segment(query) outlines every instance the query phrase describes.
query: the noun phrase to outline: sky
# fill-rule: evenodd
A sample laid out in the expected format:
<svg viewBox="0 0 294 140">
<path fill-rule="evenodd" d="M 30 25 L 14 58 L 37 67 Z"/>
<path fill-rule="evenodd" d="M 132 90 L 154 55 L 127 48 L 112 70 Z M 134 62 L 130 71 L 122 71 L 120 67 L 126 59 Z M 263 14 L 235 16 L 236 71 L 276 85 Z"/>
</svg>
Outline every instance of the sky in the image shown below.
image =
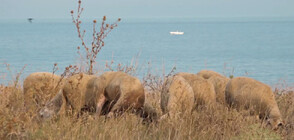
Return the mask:
<svg viewBox="0 0 294 140">
<path fill-rule="evenodd" d="M 174 17 L 193 18 L 197 17 L 204 18 L 219 18 L 244 17 L 294 17 L 294 0 L 102 0 L 83 0 L 82 3 L 85 10 L 83 14 L 83 18 L 91 18 L 100 17 L 104 15 L 115 18 L 119 17 L 124 18 L 170 18 Z M 77 0 L 0 0 L 0 19 L 19 19 L 31 17 L 48 19 L 55 18 L 70 18 L 70 10 L 75 10 L 77 6 Z"/>
</svg>

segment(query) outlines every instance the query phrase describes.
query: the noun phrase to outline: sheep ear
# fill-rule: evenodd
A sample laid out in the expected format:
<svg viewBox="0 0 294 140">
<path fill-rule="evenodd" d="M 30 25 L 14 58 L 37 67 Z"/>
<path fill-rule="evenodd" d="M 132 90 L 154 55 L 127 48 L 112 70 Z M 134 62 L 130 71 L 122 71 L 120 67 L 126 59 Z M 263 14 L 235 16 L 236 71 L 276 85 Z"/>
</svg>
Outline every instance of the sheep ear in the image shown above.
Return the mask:
<svg viewBox="0 0 294 140">
<path fill-rule="evenodd" d="M 265 119 L 267 122 L 270 122 L 270 120 L 269 116 L 266 116 Z"/>
<path fill-rule="evenodd" d="M 285 121 L 284 120 L 282 121 L 278 124 L 279 128 L 281 125 L 281 127 L 285 125 Z"/>
<path fill-rule="evenodd" d="M 271 124 L 270 119 L 267 118 L 265 119 L 268 126 L 269 125 Z"/>
</svg>

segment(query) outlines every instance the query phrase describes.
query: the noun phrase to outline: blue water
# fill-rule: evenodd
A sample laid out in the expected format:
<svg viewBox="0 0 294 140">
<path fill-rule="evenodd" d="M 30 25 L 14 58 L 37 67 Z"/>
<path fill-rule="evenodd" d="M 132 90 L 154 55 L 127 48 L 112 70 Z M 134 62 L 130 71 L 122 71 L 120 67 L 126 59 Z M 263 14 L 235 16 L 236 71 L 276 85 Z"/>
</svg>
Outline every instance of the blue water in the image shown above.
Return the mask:
<svg viewBox="0 0 294 140">
<path fill-rule="evenodd" d="M 163 66 L 166 73 L 174 66 L 176 66 L 176 71 L 194 72 L 195 73 L 202 69 L 210 69 L 228 75 L 232 74 L 235 76 L 249 76 L 271 85 L 278 83 L 281 79 L 289 83 L 294 83 L 294 19 L 271 19 L 166 19 L 123 19 L 119 26 L 111 32 L 105 41 L 105 46 L 99 54 L 97 60 L 99 66 L 95 69 L 104 70 L 105 61 L 110 61 L 113 59 L 115 63 L 130 64 L 133 57 L 138 56 L 139 65 L 138 76 L 141 77 L 146 70 L 150 61 L 153 72 L 163 73 Z M 26 65 L 22 79 L 30 73 L 38 71 L 52 71 L 53 63 L 58 63 L 59 69 L 58 73 L 62 73 L 66 65 L 79 63 L 79 58 L 76 47 L 81 44 L 77 36 L 76 30 L 70 19 L 64 20 L 36 20 L 31 24 L 24 20 L 0 20 L 0 83 L 6 83 L 11 77 L 4 63 L 9 63 L 13 75 L 25 65 Z M 92 25 L 90 21 L 82 24 L 87 31 L 86 38 L 90 39 Z M 185 32 L 183 36 L 173 36 L 168 33 L 177 30 Z"/>
</svg>

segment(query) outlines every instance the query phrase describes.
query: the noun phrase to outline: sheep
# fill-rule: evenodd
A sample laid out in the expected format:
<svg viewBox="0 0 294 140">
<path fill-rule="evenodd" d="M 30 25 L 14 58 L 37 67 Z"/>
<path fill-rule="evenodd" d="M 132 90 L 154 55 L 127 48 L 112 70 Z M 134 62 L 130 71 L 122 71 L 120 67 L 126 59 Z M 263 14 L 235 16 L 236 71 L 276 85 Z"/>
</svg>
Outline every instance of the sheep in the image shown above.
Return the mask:
<svg viewBox="0 0 294 140">
<path fill-rule="evenodd" d="M 226 101 L 229 106 L 238 110 L 244 109 L 249 110 L 250 110 L 252 114 L 256 114 L 259 115 L 260 119 L 266 119 L 273 129 L 277 129 L 278 127 L 283 125 L 282 117 L 279 109 L 275 99 L 275 95 L 274 94 L 269 86 L 251 78 L 243 77 L 237 77 L 230 80 L 226 87 L 225 94 Z"/>
</svg>

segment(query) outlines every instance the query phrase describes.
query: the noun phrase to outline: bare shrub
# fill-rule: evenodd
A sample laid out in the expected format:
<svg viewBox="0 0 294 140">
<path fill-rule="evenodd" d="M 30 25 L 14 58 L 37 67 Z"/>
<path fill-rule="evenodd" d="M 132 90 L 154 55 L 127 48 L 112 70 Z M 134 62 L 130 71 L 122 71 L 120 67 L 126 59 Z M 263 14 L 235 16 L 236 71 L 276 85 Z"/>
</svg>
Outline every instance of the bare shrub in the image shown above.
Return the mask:
<svg viewBox="0 0 294 140">
<path fill-rule="evenodd" d="M 90 45 L 87 44 L 84 38 L 85 36 L 86 30 L 82 30 L 81 27 L 82 22 L 80 18 L 84 8 L 81 7 L 81 0 L 79 0 L 78 3 L 78 8 L 76 12 L 77 12 L 75 17 L 73 9 L 71 12 L 72 20 L 76 27 L 79 39 L 81 40 L 81 46 L 83 47 L 86 54 L 84 55 L 82 54 L 80 50 L 82 48 L 79 46 L 77 47 L 78 51 L 78 52 L 83 60 L 84 60 L 89 68 L 88 67 L 87 73 L 91 75 L 92 74 L 94 73 L 93 70 L 94 65 L 96 61 L 96 58 L 103 46 L 104 48 L 105 43 L 104 41 L 107 36 L 114 28 L 118 26 L 118 24 L 116 24 L 122 20 L 119 17 L 117 21 L 111 24 L 107 24 L 106 21 L 106 16 L 103 17 L 102 22 L 100 28 L 97 28 L 97 20 L 93 20 L 93 25 L 92 40 Z"/>
</svg>

